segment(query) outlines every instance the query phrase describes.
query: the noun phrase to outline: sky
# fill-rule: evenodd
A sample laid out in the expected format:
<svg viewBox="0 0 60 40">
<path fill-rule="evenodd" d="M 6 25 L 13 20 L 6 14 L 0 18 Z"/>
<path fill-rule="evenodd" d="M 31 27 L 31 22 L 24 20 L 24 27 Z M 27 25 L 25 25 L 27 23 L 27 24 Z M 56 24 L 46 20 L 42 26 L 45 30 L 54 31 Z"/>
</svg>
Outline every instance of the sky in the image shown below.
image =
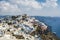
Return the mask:
<svg viewBox="0 0 60 40">
<path fill-rule="evenodd" d="M 60 0 L 0 0 L 0 15 L 15 15 L 26 14 L 34 16 L 47 16 L 56 17 L 60 17 Z"/>
</svg>

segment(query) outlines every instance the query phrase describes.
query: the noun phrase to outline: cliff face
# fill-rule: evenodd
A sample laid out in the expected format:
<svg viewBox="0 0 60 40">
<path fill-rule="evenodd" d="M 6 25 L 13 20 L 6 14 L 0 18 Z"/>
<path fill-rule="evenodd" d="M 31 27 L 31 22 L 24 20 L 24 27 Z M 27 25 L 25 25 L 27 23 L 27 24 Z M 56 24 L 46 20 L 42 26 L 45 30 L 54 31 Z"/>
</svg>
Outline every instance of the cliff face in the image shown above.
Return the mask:
<svg viewBox="0 0 60 40">
<path fill-rule="evenodd" d="M 10 17 L 7 17 L 0 20 L 0 30 L 1 32 L 0 32 L 0 40 L 7 40 L 7 39 L 10 40 L 11 39 L 11 40 L 60 40 L 60 39 L 58 39 L 58 37 L 55 34 L 52 33 L 52 31 L 49 29 L 49 27 L 45 24 L 44 23 L 37 20 L 34 17 L 31 17 L 25 14 L 24 15 L 18 15 L 18 16 L 10 16 Z M 3 38 L 6 38 L 6 39 L 3 39 Z M 8 38 L 6 38 L 7 36 Z M 1 37 L 3 37 L 1 38 Z M 3 33 L 3 34 L 2 34 Z"/>
</svg>

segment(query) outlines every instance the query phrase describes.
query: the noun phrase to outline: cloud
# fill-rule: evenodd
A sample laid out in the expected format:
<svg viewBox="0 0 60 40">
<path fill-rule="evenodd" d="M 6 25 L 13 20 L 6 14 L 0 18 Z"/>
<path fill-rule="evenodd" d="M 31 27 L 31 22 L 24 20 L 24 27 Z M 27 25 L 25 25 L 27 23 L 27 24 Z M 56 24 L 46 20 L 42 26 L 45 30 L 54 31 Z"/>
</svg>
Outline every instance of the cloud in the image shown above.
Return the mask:
<svg viewBox="0 0 60 40">
<path fill-rule="evenodd" d="M 53 7 L 54 8 L 58 6 L 57 1 L 59 0 L 46 0 L 46 2 L 41 4 L 43 5 L 41 6 L 48 7 Z"/>
<path fill-rule="evenodd" d="M 1 2 L 0 3 L 0 12 L 3 13 L 1 12 L 6 13 L 4 12 L 8 13 L 6 12 L 10 13 L 9 12 L 15 13 L 16 12 L 20 12 L 21 11 L 18 7 L 17 5 L 13 5 L 8 2 L 3 1 Z"/>
<path fill-rule="evenodd" d="M 33 8 L 41 8 L 42 7 L 41 4 L 34 0 L 12 0 L 14 1 L 10 0 L 9 0 L 11 3 L 23 6 L 25 6 Z"/>
<path fill-rule="evenodd" d="M 58 6 L 57 1 L 58 0 L 46 0 L 46 2 L 39 2 L 36 0 L 2 0 L 4 1 L 0 1 L 0 14 L 3 13 L 12 13 L 10 14 L 14 13 L 13 14 L 17 13 L 18 14 L 22 13 L 26 13 L 30 14 L 30 12 L 32 16 L 32 12 L 35 12 L 36 10 L 36 14 L 38 9 L 39 11 L 43 8 L 45 7 L 46 8 L 50 7 L 54 8 Z"/>
<path fill-rule="evenodd" d="M 46 0 L 46 2 L 42 3 L 44 2 L 40 2 L 40 3 L 36 0 L 9 0 L 11 3 L 20 5 L 27 6 L 33 8 L 40 9 L 44 7 L 54 7 L 58 6 L 57 1 L 58 0 Z"/>
</svg>

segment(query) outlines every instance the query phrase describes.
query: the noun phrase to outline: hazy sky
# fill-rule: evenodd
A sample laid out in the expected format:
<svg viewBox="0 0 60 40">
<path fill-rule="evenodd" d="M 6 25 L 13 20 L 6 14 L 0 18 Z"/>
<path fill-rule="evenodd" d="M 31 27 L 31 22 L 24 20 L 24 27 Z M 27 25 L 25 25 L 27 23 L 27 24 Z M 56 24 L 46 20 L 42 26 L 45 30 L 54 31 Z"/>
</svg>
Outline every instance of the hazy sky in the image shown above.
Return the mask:
<svg viewBox="0 0 60 40">
<path fill-rule="evenodd" d="M 57 17 L 55 16 L 60 17 L 60 0 L 0 0 L 0 15 L 14 15 L 25 14 L 23 13 L 30 15 L 37 16 L 35 15 L 40 16 L 48 16 Z"/>
</svg>

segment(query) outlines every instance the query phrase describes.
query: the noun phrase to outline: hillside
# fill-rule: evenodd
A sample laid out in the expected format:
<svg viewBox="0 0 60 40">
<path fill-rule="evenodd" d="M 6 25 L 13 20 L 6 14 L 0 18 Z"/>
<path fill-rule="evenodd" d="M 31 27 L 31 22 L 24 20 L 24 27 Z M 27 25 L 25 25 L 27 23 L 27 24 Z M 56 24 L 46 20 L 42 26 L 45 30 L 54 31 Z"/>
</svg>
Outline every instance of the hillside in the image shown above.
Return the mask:
<svg viewBox="0 0 60 40">
<path fill-rule="evenodd" d="M 0 19 L 0 40 L 60 40 L 54 32 L 53 33 L 52 26 L 47 24 L 46 22 L 45 24 L 46 21 L 45 20 L 49 21 L 44 17 L 43 16 L 40 20 L 40 17 L 35 17 L 37 16 L 33 17 L 29 16 L 25 14 L 24 15 L 20 15 L 10 16 L 1 16 Z M 44 18 L 45 18 L 45 19 L 44 20 Z M 45 21 L 45 22 L 44 22 L 44 21 Z"/>
<path fill-rule="evenodd" d="M 51 26 L 52 27 L 52 31 L 55 33 L 56 33 L 57 36 L 60 37 L 60 30 L 59 32 L 60 28 L 60 17 L 50 17 L 38 16 L 34 16 L 36 19 L 43 22 L 47 25 Z"/>
</svg>

